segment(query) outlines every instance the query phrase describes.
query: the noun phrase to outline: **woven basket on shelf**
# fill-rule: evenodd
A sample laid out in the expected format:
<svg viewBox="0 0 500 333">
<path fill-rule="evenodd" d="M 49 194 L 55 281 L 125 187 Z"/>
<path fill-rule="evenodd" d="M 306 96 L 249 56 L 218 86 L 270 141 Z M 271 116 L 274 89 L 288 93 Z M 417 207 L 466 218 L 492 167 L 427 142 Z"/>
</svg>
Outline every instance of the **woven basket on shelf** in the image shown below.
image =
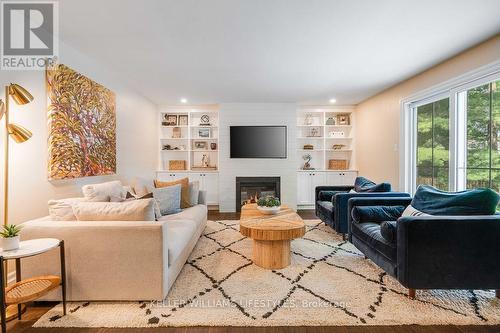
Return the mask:
<svg viewBox="0 0 500 333">
<path fill-rule="evenodd" d="M 329 169 L 332 170 L 344 170 L 348 169 L 348 161 L 346 160 L 334 159 L 330 159 L 329 162 Z"/>
<path fill-rule="evenodd" d="M 170 160 L 169 163 L 169 170 L 186 170 L 186 161 L 184 160 Z"/>
</svg>

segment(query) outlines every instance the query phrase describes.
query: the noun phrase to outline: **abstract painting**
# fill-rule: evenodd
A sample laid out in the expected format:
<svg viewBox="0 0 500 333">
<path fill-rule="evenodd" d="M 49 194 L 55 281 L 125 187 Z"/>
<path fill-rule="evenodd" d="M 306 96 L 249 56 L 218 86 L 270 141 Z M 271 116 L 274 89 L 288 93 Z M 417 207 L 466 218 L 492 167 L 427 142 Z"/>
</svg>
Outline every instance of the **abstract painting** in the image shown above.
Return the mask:
<svg viewBox="0 0 500 333">
<path fill-rule="evenodd" d="M 47 68 L 46 73 L 46 81 L 48 101 L 48 150 L 49 154 L 48 169 L 50 180 L 55 180 L 114 174 L 116 173 L 116 101 L 115 94 L 110 90 L 68 67 L 62 64 L 56 64 Z"/>
</svg>

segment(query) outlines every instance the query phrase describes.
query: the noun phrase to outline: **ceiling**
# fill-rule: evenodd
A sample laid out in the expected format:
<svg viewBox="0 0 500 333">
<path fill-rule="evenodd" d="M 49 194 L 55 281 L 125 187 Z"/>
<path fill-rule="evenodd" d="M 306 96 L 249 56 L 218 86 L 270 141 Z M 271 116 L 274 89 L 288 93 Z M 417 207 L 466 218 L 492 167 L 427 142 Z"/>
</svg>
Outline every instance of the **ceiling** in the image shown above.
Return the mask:
<svg viewBox="0 0 500 333">
<path fill-rule="evenodd" d="M 355 104 L 460 52 L 500 32 L 500 0 L 176 0 L 65 0 L 60 2 L 60 34 L 63 41 L 121 74 L 133 88 L 158 105 L 177 104 L 183 96 L 192 104 L 239 102 L 291 102 L 317 104 L 326 104 L 330 98 L 337 98 L 337 104 Z"/>
</svg>

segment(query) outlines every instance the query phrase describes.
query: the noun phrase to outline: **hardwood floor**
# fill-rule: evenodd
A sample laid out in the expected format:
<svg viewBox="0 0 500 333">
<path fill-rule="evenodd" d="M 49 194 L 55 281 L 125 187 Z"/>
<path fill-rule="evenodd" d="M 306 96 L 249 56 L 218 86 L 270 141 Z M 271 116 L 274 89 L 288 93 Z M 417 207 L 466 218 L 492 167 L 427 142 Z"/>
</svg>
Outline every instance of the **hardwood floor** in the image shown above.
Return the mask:
<svg viewBox="0 0 500 333">
<path fill-rule="evenodd" d="M 440 326 L 436 325 L 430 326 L 407 325 L 403 326 L 350 326 L 328 327 L 191 327 L 169 328 L 120 328 L 116 329 L 102 328 L 32 328 L 32 325 L 56 303 L 40 302 L 42 303 L 30 304 L 21 321 L 15 320 L 9 322 L 7 326 L 9 333 L 23 333 L 27 332 L 40 333 L 119 333 L 123 332 L 128 333 L 145 333 L 149 332 L 162 333 L 200 333 L 204 332 L 211 333 L 317 333 L 436 333 L 440 332 L 445 333 L 500 333 L 500 325 L 490 326 L 456 326 L 452 325 Z M 207 217 L 211 220 L 224 220 L 239 219 L 239 213 L 221 213 L 217 211 L 210 211 Z M 297 211 L 301 217 L 305 219 L 312 219 L 316 218 L 313 210 Z M 411 312 L 407 315 L 411 316 Z"/>
</svg>

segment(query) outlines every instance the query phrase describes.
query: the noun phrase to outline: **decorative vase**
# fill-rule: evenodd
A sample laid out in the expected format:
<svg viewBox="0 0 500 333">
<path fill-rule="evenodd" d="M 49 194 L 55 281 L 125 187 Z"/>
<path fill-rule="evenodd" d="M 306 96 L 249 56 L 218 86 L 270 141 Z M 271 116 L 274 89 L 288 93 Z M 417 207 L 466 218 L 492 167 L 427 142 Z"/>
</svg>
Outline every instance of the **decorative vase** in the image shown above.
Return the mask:
<svg viewBox="0 0 500 333">
<path fill-rule="evenodd" d="M 6 251 L 15 250 L 19 248 L 20 238 L 20 236 L 16 236 L 14 237 L 2 238 L 1 245 L 3 251 Z"/>
</svg>

